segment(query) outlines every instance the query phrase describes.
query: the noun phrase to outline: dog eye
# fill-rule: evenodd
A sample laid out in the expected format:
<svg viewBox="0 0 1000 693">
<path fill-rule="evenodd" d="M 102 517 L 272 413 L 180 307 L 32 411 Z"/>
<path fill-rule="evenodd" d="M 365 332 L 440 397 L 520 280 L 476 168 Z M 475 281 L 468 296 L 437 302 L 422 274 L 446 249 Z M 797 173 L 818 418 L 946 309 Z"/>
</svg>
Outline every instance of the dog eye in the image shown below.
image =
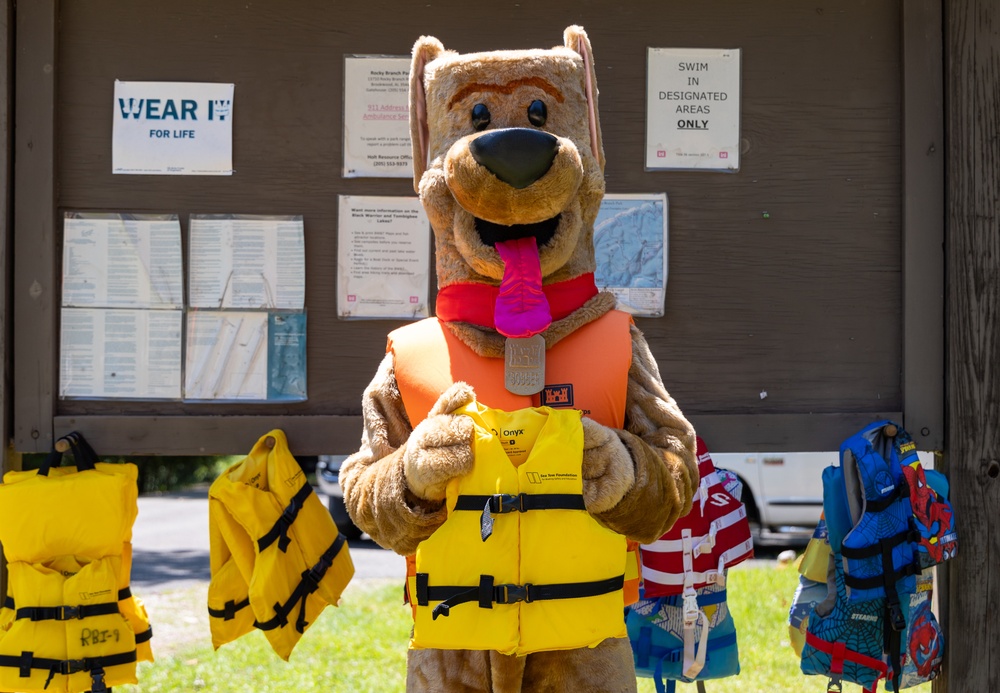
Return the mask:
<svg viewBox="0 0 1000 693">
<path fill-rule="evenodd" d="M 543 101 L 538 100 L 534 100 L 529 106 L 527 110 L 528 119 L 530 123 L 537 127 L 541 127 L 545 124 L 547 117 L 547 109 Z"/>
<path fill-rule="evenodd" d="M 491 121 L 491 115 L 487 106 L 481 103 L 474 106 L 471 113 L 471 121 L 473 126 L 476 131 L 480 131 L 488 127 Z"/>
</svg>

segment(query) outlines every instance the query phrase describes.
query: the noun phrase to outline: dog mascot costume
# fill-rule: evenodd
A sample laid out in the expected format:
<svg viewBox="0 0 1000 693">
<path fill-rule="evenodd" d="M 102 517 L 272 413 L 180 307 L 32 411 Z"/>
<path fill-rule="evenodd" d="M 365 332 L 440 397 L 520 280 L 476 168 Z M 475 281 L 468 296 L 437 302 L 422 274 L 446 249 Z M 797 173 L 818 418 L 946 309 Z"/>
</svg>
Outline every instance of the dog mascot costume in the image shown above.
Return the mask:
<svg viewBox="0 0 1000 693">
<path fill-rule="evenodd" d="M 646 341 L 626 313 L 616 310 L 614 295 L 596 289 L 593 226 L 604 192 L 604 164 L 591 43 L 581 27 L 565 30 L 563 47 L 457 55 L 429 36 L 415 43 L 410 79 L 410 113 L 415 185 L 436 235 L 437 315 L 391 332 L 387 352 L 363 397 L 364 430 L 360 449 L 345 462 L 340 477 L 352 520 L 379 544 L 408 557 L 407 592 L 416 617 L 407 666 L 407 691 L 512 693 L 550 691 L 636 691 L 636 678 L 622 617 L 622 600 L 629 601 L 628 541 L 649 543 L 689 511 L 698 480 L 694 430 L 664 387 Z"/>
</svg>

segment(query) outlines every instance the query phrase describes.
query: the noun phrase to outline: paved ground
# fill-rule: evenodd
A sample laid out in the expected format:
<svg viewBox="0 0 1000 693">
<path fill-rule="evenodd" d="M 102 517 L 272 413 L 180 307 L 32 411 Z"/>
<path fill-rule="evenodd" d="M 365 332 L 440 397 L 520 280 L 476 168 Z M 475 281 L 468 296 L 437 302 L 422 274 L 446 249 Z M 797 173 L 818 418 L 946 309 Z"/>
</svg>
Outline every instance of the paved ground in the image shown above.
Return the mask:
<svg viewBox="0 0 1000 693">
<path fill-rule="evenodd" d="M 133 529 L 133 563 L 131 584 L 138 594 L 170 590 L 210 581 L 209 555 L 207 487 L 175 493 L 143 496 L 138 499 L 139 513 Z M 350 544 L 351 555 L 355 566 L 355 578 L 401 578 L 405 573 L 404 558 L 383 549 L 370 541 L 357 541 Z M 320 498 L 326 505 L 326 498 L 320 494 Z"/>
</svg>

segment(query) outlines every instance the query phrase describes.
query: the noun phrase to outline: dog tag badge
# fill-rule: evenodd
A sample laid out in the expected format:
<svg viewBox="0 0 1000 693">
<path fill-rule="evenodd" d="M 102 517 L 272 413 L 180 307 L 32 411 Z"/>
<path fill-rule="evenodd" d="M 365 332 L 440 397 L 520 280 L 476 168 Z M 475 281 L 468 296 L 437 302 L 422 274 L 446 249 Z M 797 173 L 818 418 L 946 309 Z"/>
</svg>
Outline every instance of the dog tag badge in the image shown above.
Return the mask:
<svg viewBox="0 0 1000 693">
<path fill-rule="evenodd" d="M 545 361 L 545 339 L 539 334 L 526 338 L 507 338 L 505 344 L 505 386 L 508 391 L 518 395 L 532 395 L 541 391 L 544 387 Z"/>
</svg>

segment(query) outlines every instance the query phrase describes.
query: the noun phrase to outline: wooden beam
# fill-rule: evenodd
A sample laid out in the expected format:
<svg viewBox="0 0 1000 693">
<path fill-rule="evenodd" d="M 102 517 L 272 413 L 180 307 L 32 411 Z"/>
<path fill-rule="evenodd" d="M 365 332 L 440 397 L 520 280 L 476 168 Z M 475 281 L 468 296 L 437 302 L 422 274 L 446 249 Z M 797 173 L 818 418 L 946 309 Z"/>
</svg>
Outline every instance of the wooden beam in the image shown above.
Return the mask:
<svg viewBox="0 0 1000 693">
<path fill-rule="evenodd" d="M 947 393 L 948 413 L 947 444 L 952 503 L 962 548 L 949 567 L 949 617 L 947 638 L 947 690 L 974 693 L 1000 689 L 1000 666 L 995 651 L 1000 638 L 1000 621 L 996 617 L 996 607 L 1000 602 L 1000 225 L 1000 5 L 993 0 L 948 0 L 945 4 L 945 44 L 947 160 Z"/>
<path fill-rule="evenodd" d="M 360 416 L 311 415 L 295 416 L 255 416 L 250 415 L 184 416 L 184 435 L 179 435 L 177 416 L 144 416 L 84 415 L 80 416 L 56 416 L 53 421 L 56 438 L 76 429 L 102 456 L 155 455 L 225 455 L 246 453 L 259 437 L 276 427 L 285 431 L 294 454 L 347 454 L 357 450 L 361 441 L 362 421 Z M 901 412 L 767 415 L 700 415 L 691 418 L 701 436 L 710 443 L 713 452 L 828 451 L 837 449 L 844 438 L 871 422 L 882 419 L 900 421 Z"/>
<path fill-rule="evenodd" d="M 903 282 L 903 423 L 921 450 L 944 450 L 944 174 L 942 15 L 941 0 L 909 0 L 902 3 L 902 89 Z"/>
<path fill-rule="evenodd" d="M 14 394 L 15 398 L 14 439 L 16 448 L 23 453 L 47 451 L 52 443 L 52 423 L 57 371 L 56 317 L 60 300 L 55 293 L 59 289 L 55 271 L 55 109 L 57 0 L 36 0 L 18 4 L 16 14 L 14 178 L 16 182 L 14 198 L 14 248 L 17 260 L 14 266 L 14 322 L 21 327 L 14 335 Z"/>
</svg>

